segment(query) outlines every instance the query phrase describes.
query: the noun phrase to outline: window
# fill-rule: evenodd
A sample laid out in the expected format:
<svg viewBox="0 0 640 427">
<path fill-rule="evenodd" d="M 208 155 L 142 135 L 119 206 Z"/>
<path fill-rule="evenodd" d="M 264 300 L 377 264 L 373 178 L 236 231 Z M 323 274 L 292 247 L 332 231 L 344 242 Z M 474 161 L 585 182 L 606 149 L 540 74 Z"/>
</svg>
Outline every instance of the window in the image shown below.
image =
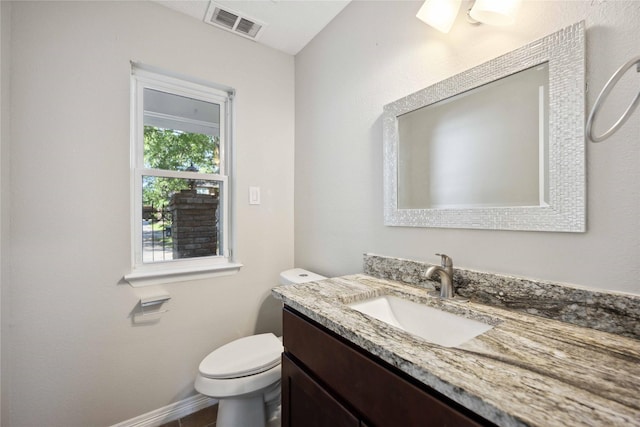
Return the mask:
<svg viewBox="0 0 640 427">
<path fill-rule="evenodd" d="M 231 211 L 230 207 L 231 185 L 230 172 L 231 160 L 231 120 L 233 93 L 232 89 L 163 72 L 133 63 L 131 85 L 131 125 L 132 257 L 133 271 L 124 277 L 133 287 L 233 273 L 242 266 L 232 260 Z"/>
</svg>

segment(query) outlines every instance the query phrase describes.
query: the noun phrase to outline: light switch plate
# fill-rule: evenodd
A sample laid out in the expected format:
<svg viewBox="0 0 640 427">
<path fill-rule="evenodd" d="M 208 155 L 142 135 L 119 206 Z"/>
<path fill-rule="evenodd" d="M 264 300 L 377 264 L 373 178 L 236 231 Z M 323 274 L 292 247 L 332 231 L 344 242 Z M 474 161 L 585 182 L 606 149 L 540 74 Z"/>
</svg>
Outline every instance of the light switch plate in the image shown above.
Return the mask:
<svg viewBox="0 0 640 427">
<path fill-rule="evenodd" d="M 254 186 L 250 186 L 249 189 L 249 204 L 252 205 L 260 205 L 261 201 L 260 192 L 260 187 Z"/>
</svg>

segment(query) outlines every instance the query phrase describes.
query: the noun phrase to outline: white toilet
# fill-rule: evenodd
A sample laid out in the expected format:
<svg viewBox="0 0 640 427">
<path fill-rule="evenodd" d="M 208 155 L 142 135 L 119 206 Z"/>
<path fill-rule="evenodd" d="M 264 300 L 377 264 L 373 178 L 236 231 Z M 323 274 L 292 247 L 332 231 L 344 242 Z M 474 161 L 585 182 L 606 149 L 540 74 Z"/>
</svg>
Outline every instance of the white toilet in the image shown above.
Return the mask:
<svg viewBox="0 0 640 427">
<path fill-rule="evenodd" d="M 199 372 L 195 381 L 195 389 L 201 394 L 218 399 L 219 403 L 216 427 L 265 427 L 268 416 L 278 412 L 280 402 L 281 356 L 283 349 L 282 341 L 271 332 L 242 338 L 229 343 L 215 350 L 205 357 L 199 366 Z M 280 278 L 280 285 L 295 284 L 324 279 L 325 277 L 305 270 L 296 268 L 282 272 Z"/>
</svg>

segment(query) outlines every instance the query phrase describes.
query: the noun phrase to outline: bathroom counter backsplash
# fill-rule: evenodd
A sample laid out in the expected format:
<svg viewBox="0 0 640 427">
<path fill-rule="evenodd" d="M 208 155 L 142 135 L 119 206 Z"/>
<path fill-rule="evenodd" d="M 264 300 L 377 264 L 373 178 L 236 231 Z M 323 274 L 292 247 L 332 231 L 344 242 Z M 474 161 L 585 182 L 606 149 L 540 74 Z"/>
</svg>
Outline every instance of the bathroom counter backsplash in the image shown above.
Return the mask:
<svg viewBox="0 0 640 427">
<path fill-rule="evenodd" d="M 403 282 L 359 274 L 296 285 L 275 287 L 271 293 L 285 304 L 421 382 L 499 426 L 640 426 L 640 341 L 630 338 L 472 301 L 468 303 L 447 302 L 428 296 L 426 291 L 433 283 L 423 283 L 413 264 L 398 274 L 404 278 Z M 439 346 L 348 308 L 345 304 L 381 295 L 396 295 L 422 303 L 434 301 L 447 307 L 447 311 L 490 322 L 495 327 L 481 335 L 454 348 Z"/>
<path fill-rule="evenodd" d="M 480 272 L 456 267 L 454 262 L 454 285 L 458 294 L 475 302 L 522 312 L 633 338 L 640 339 L 640 296 L 582 288 L 560 283 L 520 278 L 511 276 Z M 364 253 L 364 273 L 378 278 L 395 280 L 432 289 L 440 283 L 425 279 L 425 272 L 431 264 L 416 261 Z"/>
</svg>

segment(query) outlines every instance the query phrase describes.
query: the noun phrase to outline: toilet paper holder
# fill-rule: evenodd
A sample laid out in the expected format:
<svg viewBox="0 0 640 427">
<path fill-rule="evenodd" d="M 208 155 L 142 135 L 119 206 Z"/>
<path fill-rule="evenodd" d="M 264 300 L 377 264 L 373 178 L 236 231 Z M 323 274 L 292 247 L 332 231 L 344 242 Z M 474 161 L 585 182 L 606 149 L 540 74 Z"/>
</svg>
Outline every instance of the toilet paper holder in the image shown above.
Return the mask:
<svg viewBox="0 0 640 427">
<path fill-rule="evenodd" d="M 147 316 L 160 314 L 165 313 L 169 311 L 168 309 L 160 310 L 144 311 L 147 309 L 154 307 L 159 307 L 163 304 L 171 299 L 171 297 L 168 293 L 164 293 L 142 298 L 141 298 L 139 303 L 141 310 L 139 315 L 143 316 Z"/>
</svg>

